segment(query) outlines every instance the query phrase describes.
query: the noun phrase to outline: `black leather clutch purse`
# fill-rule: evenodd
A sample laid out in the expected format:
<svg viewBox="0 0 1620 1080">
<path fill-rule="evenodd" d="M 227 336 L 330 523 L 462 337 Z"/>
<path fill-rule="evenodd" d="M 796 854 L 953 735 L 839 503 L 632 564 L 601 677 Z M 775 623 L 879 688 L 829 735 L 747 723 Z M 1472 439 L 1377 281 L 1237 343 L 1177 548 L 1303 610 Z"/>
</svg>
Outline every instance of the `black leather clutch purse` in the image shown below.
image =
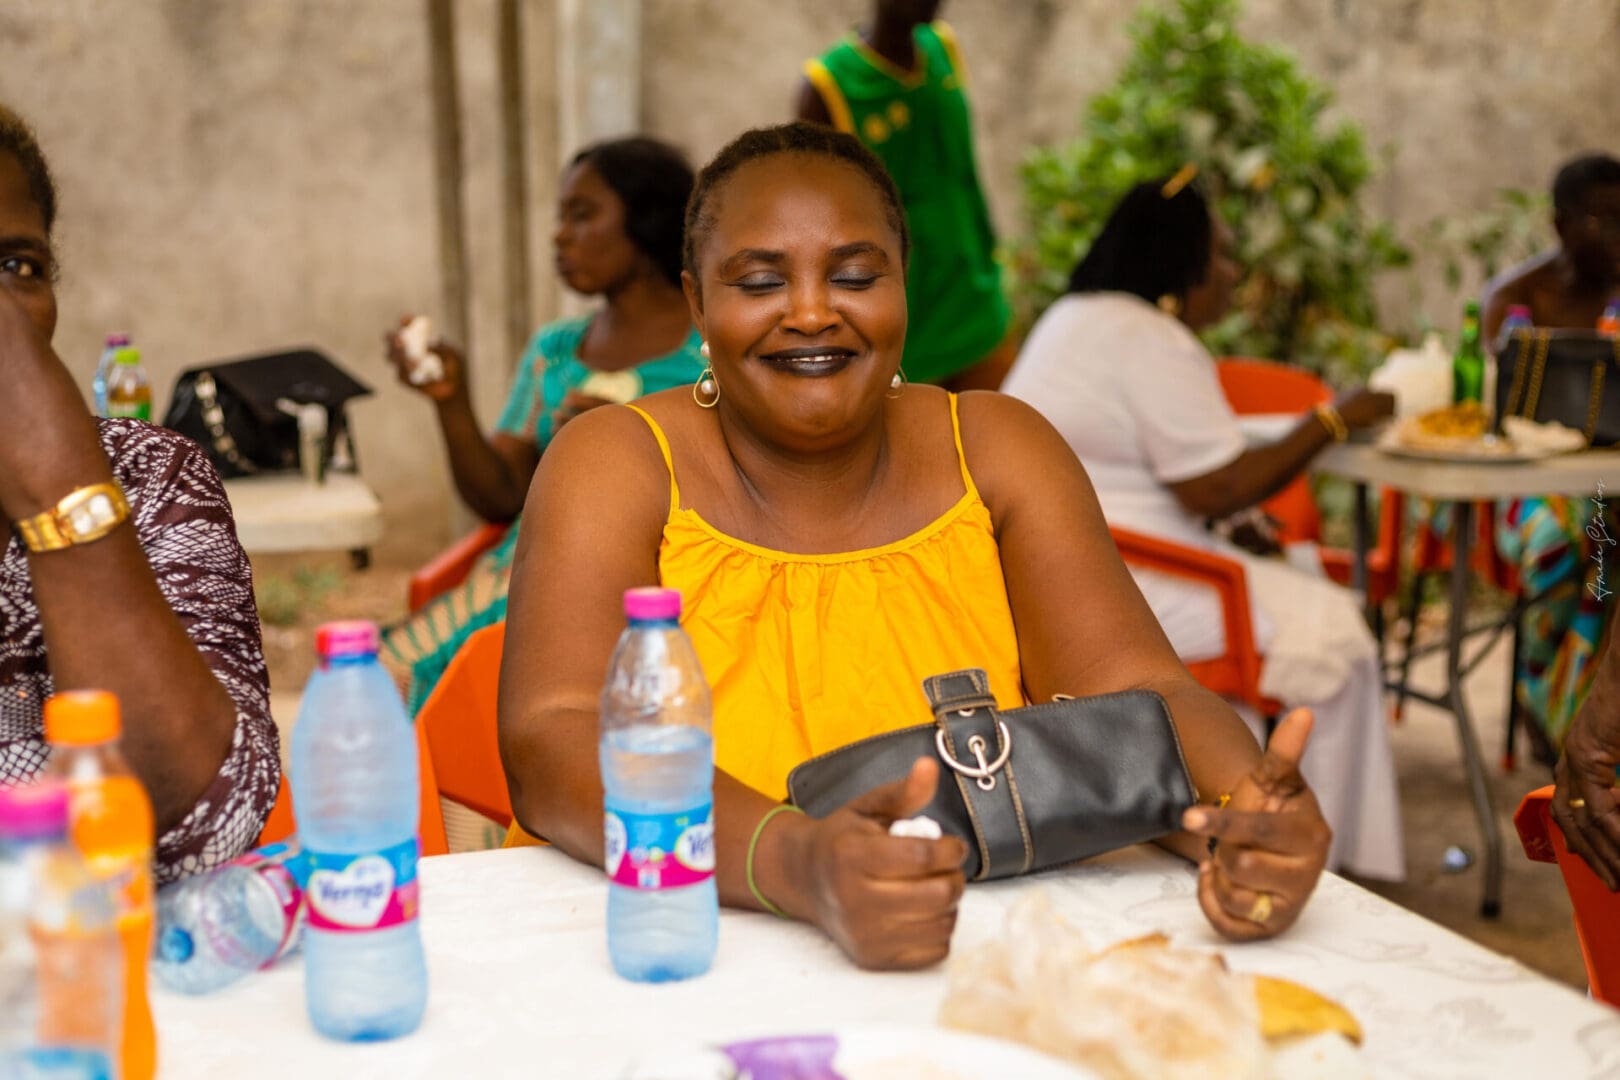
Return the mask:
<svg viewBox="0 0 1620 1080">
<path fill-rule="evenodd" d="M 1495 402 L 1497 417 L 1518 416 L 1541 422 L 1556 421 L 1582 432 L 1591 446 L 1609 446 L 1620 442 L 1620 340 L 1590 331 L 1568 330 L 1515 330 L 1499 354 Z"/>
<path fill-rule="evenodd" d="M 942 775 L 934 800 L 923 812 L 966 842 L 970 852 L 964 870 L 969 880 L 1004 878 L 1064 864 L 1174 832 L 1196 797 L 1168 708 L 1161 696 L 1144 690 L 1057 701 L 1000 712 L 983 670 L 971 669 L 927 678 L 923 685 L 936 721 L 871 737 L 801 763 L 788 776 L 789 800 L 813 817 L 824 817 L 871 788 L 905 777 L 919 757 L 938 756 Z"/>
</svg>

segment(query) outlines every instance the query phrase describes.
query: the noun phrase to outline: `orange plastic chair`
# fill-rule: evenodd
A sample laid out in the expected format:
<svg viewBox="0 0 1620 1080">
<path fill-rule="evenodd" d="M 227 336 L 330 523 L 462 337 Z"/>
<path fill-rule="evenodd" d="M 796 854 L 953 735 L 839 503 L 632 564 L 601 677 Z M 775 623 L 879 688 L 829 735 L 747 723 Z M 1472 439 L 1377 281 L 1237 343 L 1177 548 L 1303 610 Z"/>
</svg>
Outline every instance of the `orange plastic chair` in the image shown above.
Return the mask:
<svg viewBox="0 0 1620 1080">
<path fill-rule="evenodd" d="M 465 581 L 478 557 L 499 544 L 505 536 L 511 525 L 486 523 L 460 539 L 412 574 L 408 584 L 408 610 L 413 613 L 441 594 Z"/>
<path fill-rule="evenodd" d="M 1569 851 L 1561 830 L 1551 821 L 1550 810 L 1553 787 L 1548 785 L 1525 796 L 1513 817 L 1525 854 L 1534 861 L 1556 863 L 1562 873 L 1573 907 L 1573 921 L 1582 952 L 1593 997 L 1612 1006 L 1620 1007 L 1620 894 L 1611 893 L 1580 857 Z"/>
<path fill-rule="evenodd" d="M 1231 357 L 1217 360 L 1217 375 L 1229 404 L 1238 415 L 1277 413 L 1304 413 L 1333 398 L 1332 390 L 1315 375 L 1288 365 L 1265 360 Z M 1400 565 L 1399 552 L 1402 521 L 1405 508 L 1402 494 L 1387 488 L 1380 493 L 1379 533 L 1367 556 L 1367 598 L 1376 610 L 1398 590 Z M 1280 522 L 1284 541 L 1322 541 L 1320 514 L 1306 478 L 1302 474 L 1262 505 L 1265 511 Z M 1320 548 L 1324 572 L 1338 584 L 1349 586 L 1353 577 L 1354 553 L 1346 549 Z"/>
<path fill-rule="evenodd" d="M 508 827 L 514 816 L 499 751 L 497 721 L 497 698 L 500 666 L 504 648 L 505 622 L 483 628 L 470 636 L 453 658 L 418 714 L 417 726 L 427 737 L 440 794 Z"/>
<path fill-rule="evenodd" d="M 1109 529 L 1124 562 L 1214 587 L 1221 599 L 1226 652 L 1220 657 L 1185 664 L 1192 675 L 1205 688 L 1217 694 L 1249 704 L 1270 721 L 1282 712 L 1282 704 L 1259 693 L 1261 658 L 1254 644 L 1246 574 L 1242 563 L 1226 557 L 1113 526 Z"/>
<path fill-rule="evenodd" d="M 419 761 L 420 815 L 418 825 L 422 856 L 448 854 L 448 847 L 434 766 L 422 725 L 418 723 L 416 727 Z M 284 840 L 296 831 L 290 790 L 284 768 L 276 800 L 258 839 L 259 846 Z"/>
</svg>

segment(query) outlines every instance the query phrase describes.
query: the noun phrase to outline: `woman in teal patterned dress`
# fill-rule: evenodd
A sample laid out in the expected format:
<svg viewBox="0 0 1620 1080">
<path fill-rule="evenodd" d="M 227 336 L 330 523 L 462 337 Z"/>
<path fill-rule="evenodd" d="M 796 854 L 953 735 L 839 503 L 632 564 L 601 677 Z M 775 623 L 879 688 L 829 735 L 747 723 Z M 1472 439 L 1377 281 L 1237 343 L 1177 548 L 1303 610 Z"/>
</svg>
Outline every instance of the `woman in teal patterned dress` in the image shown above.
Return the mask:
<svg viewBox="0 0 1620 1080">
<path fill-rule="evenodd" d="M 386 651 L 396 671 L 409 671 L 411 712 L 414 716 L 463 642 L 476 630 L 503 620 L 517 520 L 542 453 L 558 429 L 585 410 L 696 381 L 704 365 L 680 282 L 682 223 L 694 173 L 679 152 L 650 138 L 631 138 L 599 143 L 577 154 L 562 177 L 554 242 L 556 273 L 573 292 L 603 298 L 604 304 L 592 315 L 553 322 L 537 332 L 520 361 L 513 389 L 493 434 L 485 437 L 472 410 L 462 353 L 441 341 L 433 346 L 443 374 L 424 383 L 411 382 L 411 366 L 396 332 L 388 335 L 388 352 L 402 382 L 434 402 L 457 490 L 469 507 L 490 523 L 514 523 L 501 544 L 481 558 L 466 582 L 430 603 L 387 636 Z"/>
</svg>

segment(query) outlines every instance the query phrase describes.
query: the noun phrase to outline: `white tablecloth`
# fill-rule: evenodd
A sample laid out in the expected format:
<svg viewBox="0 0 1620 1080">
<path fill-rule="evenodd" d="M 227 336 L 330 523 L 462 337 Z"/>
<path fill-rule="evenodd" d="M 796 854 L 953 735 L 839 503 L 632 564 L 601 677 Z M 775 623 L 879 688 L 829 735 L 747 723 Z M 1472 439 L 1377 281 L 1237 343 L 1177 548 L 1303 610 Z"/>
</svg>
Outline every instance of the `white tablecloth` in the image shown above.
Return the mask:
<svg viewBox="0 0 1620 1080">
<path fill-rule="evenodd" d="M 764 915 L 723 911 L 717 964 L 707 976 L 685 983 L 650 986 L 627 983 L 612 975 L 604 947 L 604 884 L 599 873 L 548 848 L 428 858 L 421 863 L 424 937 L 431 980 L 424 1026 L 411 1037 L 384 1044 L 336 1044 L 316 1036 L 304 1016 L 301 963 L 296 958 L 209 998 L 191 999 L 154 990 L 162 1077 L 314 1078 L 524 1076 L 580 1079 L 617 1077 L 628 1060 L 669 1047 L 830 1028 L 860 1022 L 931 1025 L 944 991 L 944 971 L 880 975 L 858 972 L 819 932 Z M 1156 850 L 1137 848 L 1063 871 L 969 888 L 953 945 L 961 949 L 998 932 L 1005 909 L 1027 888 L 1045 887 L 1059 911 L 1100 943 L 1162 929 L 1183 945 L 1221 947 L 1233 967 L 1288 977 L 1337 998 L 1357 1015 L 1366 1030 L 1365 1058 L 1375 1075 L 1467 1078 L 1614 1075 L 1620 1068 L 1620 1014 L 1338 878 L 1326 876 L 1301 922 L 1279 941 L 1238 947 L 1220 942 L 1197 909 L 1191 867 Z"/>
</svg>

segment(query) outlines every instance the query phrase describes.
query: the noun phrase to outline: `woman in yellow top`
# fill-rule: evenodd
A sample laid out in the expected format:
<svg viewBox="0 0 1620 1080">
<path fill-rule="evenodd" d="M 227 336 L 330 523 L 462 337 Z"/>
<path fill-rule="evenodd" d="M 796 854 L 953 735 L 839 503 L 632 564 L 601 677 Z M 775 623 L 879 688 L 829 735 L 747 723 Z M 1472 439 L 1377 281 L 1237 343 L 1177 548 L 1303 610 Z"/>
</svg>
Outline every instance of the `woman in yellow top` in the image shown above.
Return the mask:
<svg viewBox="0 0 1620 1080">
<path fill-rule="evenodd" d="M 688 208 L 684 286 L 712 368 L 692 391 L 670 391 L 582 416 L 559 434 L 539 467 L 516 556 L 500 702 L 501 745 L 517 821 L 576 857 L 601 864 L 603 794 L 596 758 L 598 689 L 620 626 L 622 590 L 659 581 L 684 593 L 684 621 L 715 691 L 717 879 L 723 904 L 758 909 L 764 900 L 821 928 L 863 967 L 920 967 L 945 956 L 963 886 L 961 841 L 889 837 L 886 826 L 929 802 L 939 773 L 931 759 L 822 820 L 775 813 L 758 833 L 749 879 L 748 848 L 797 762 L 867 735 L 930 720 L 921 679 L 965 666 L 985 667 L 1003 705 L 1142 687 L 1168 701 L 1198 790 L 1232 794 L 1228 808 L 1196 807 L 1166 846 L 1202 863 L 1198 899 L 1213 926 L 1235 940 L 1268 936 L 1293 923 L 1326 859 L 1328 828 L 1295 766 L 1311 725 L 1307 713 L 1285 720 L 1264 757 L 1230 707 L 1195 684 L 1175 656 L 1115 552 L 1085 473 L 1062 439 L 1030 408 L 1004 396 L 905 385 L 898 372 L 906 331 L 904 219 L 892 183 L 874 157 L 849 135 L 802 123 L 744 133 L 703 170 Z M 1223 837 L 1212 859 L 1204 836 Z"/>
</svg>

